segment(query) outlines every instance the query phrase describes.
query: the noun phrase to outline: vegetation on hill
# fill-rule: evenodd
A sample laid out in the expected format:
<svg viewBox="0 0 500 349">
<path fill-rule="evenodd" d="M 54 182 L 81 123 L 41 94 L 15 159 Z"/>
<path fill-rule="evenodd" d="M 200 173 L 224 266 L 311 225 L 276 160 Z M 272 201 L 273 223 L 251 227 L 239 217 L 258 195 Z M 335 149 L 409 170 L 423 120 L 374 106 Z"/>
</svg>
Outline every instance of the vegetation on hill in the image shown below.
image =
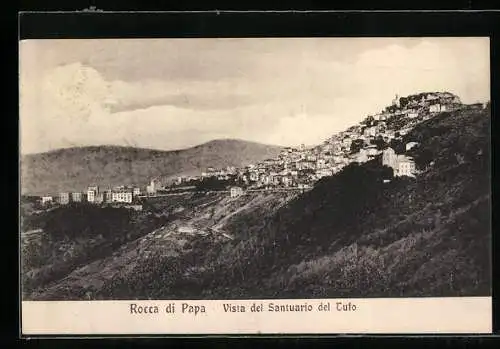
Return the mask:
<svg viewBox="0 0 500 349">
<path fill-rule="evenodd" d="M 87 204 L 74 204 L 39 213 L 33 213 L 24 217 L 21 223 L 21 231 L 27 232 L 37 229 L 43 230 L 38 235 L 38 243 L 24 241 L 22 247 L 23 293 L 27 294 L 34 289 L 58 280 L 76 268 L 113 253 L 118 247 L 147 233 L 166 222 L 166 216 L 146 215 L 129 209 L 108 207 L 104 208 Z"/>
<path fill-rule="evenodd" d="M 414 129 L 405 139 L 420 141 L 421 146 L 411 151 L 423 172 L 416 180 L 400 178 L 386 184 L 381 180 L 389 176 L 377 162 L 349 166 L 339 175 L 321 181 L 314 189 L 282 209 L 251 242 L 241 242 L 234 247 L 245 268 L 244 276 L 231 270 L 236 264 L 225 262 L 223 255 L 214 270 L 215 275 L 236 275 L 232 278 L 208 276 L 213 282 L 206 292 L 221 297 L 231 297 L 230 284 L 241 284 L 247 295 L 298 297 L 316 296 L 333 297 L 349 296 L 490 295 L 490 221 L 491 217 L 490 198 L 489 110 L 475 111 L 465 109 L 451 113 L 444 113 Z"/>
<path fill-rule="evenodd" d="M 264 216 L 260 219 L 249 219 L 251 212 L 236 218 L 231 225 L 252 232 L 204 255 L 203 262 L 191 264 L 189 278 L 168 268 L 178 262 L 164 260 L 151 278 L 162 279 L 164 274 L 176 282 L 166 289 L 146 290 L 154 281 L 143 275 L 141 279 L 142 288 L 135 282 L 135 292 L 121 296 L 136 297 L 146 293 L 161 298 L 184 298 L 351 297 L 444 296 L 491 295 L 490 245 L 491 233 L 489 138 L 490 110 L 474 111 L 466 109 L 450 113 L 444 113 L 414 129 L 405 139 L 419 141 L 420 146 L 411 150 L 422 172 L 417 179 L 395 178 L 388 184 L 382 180 L 391 178 L 390 170 L 375 160 L 362 165 L 351 164 L 337 175 L 320 181 L 315 188 L 282 207 L 272 216 Z M 108 297 L 114 293 L 108 290 Z"/>
<path fill-rule="evenodd" d="M 96 299 L 218 299 L 261 298 L 463 296 L 491 295 L 491 216 L 490 109 L 464 108 L 456 111 L 443 113 L 413 128 L 396 147 L 403 153 L 405 142 L 416 141 L 418 145 L 405 153 L 415 159 L 419 172 L 417 178 L 393 177 L 390 169 L 381 165 L 379 158 L 363 164 L 351 164 L 334 176 L 324 178 L 310 191 L 296 197 L 263 196 L 233 198 L 193 194 L 179 205 L 169 205 L 173 211 L 180 209 L 179 217 L 195 226 L 230 233 L 233 239 L 215 239 L 216 235 L 178 236 L 176 247 L 164 248 L 155 237 L 153 246 L 160 246 L 147 256 L 133 253 L 134 269 L 115 274 L 91 292 Z M 67 280 L 51 290 L 50 297 L 80 297 L 80 289 L 73 292 Z M 158 217 L 165 212 L 160 203 L 151 202 L 148 210 Z M 124 245 L 132 251 L 138 251 L 135 245 Z"/>
<path fill-rule="evenodd" d="M 241 166 L 260 161 L 264 159 L 277 156 L 281 150 L 281 147 L 267 145 L 239 140 L 226 139 L 212 141 L 187 149 L 172 151 L 164 151 L 129 147 L 107 146 L 99 146 L 62 149 L 39 154 L 24 155 L 21 160 L 21 186 L 22 192 L 36 195 L 66 191 L 78 191 L 85 190 L 90 184 L 112 185 L 138 185 L 145 186 L 151 178 L 159 176 L 163 178 L 184 174 L 190 175 L 197 174 L 209 167 Z"/>
</svg>

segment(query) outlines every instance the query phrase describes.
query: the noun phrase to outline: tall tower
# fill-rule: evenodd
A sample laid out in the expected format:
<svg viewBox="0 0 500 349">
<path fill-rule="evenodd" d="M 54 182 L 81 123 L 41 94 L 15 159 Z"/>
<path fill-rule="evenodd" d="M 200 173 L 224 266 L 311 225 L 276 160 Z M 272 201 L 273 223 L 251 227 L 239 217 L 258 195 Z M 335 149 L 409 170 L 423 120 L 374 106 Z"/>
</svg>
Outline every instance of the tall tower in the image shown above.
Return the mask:
<svg viewBox="0 0 500 349">
<path fill-rule="evenodd" d="M 399 108 L 400 106 L 400 98 L 398 94 L 396 94 L 392 104 L 395 106 Z"/>
<path fill-rule="evenodd" d="M 153 178 L 150 183 L 150 185 L 148 185 L 146 189 L 148 194 L 152 195 L 156 194 L 157 187 L 156 186 L 156 178 Z"/>
<path fill-rule="evenodd" d="M 393 149 L 389 147 L 383 151 L 382 160 L 382 164 L 390 167 L 395 168 L 397 164 L 397 156 L 394 150 Z"/>
</svg>

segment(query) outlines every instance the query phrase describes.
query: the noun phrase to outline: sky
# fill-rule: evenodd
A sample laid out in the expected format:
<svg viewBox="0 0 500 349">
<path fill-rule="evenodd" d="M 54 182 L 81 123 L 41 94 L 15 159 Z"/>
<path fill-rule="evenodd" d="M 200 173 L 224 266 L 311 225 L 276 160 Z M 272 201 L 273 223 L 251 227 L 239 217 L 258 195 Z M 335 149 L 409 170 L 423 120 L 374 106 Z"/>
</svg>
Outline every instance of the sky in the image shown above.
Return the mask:
<svg viewBox="0 0 500 349">
<path fill-rule="evenodd" d="M 221 39 L 202 39 L 96 39 L 28 40 L 20 42 L 20 150 L 24 154 L 76 146 L 113 144 L 168 150 L 185 148 L 215 139 L 232 138 L 285 146 L 314 145 L 388 106 L 396 94 L 403 96 L 424 91 L 447 91 L 457 94 L 465 104 L 490 100 L 489 38 L 297 38 Z"/>
</svg>

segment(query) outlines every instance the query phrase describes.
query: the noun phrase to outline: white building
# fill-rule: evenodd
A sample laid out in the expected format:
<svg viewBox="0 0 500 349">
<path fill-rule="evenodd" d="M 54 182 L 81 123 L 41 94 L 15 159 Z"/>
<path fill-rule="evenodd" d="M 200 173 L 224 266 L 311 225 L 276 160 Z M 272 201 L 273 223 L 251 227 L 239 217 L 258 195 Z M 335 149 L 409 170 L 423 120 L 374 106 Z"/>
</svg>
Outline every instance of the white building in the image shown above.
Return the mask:
<svg viewBox="0 0 500 349">
<path fill-rule="evenodd" d="M 386 130 L 382 135 L 383 139 L 387 142 L 390 141 L 395 138 L 395 132 L 392 130 Z"/>
<path fill-rule="evenodd" d="M 139 196 L 141 193 L 141 191 L 139 187 L 134 187 L 133 190 L 133 195 L 135 196 Z"/>
<path fill-rule="evenodd" d="M 316 171 L 316 176 L 317 178 L 321 178 L 331 176 L 333 175 L 333 171 L 330 169 L 321 169 Z"/>
<path fill-rule="evenodd" d="M 258 173 L 253 171 L 251 173 L 250 171 L 249 178 L 250 180 L 256 182 L 254 181 L 258 181 Z"/>
<path fill-rule="evenodd" d="M 131 191 L 127 191 L 123 190 L 125 191 L 116 191 L 112 192 L 112 202 L 118 202 L 127 203 L 131 203 L 133 199 L 133 194 Z"/>
<path fill-rule="evenodd" d="M 82 193 L 80 192 L 75 192 L 71 193 L 71 200 L 74 202 L 81 202 L 82 200 Z"/>
<path fill-rule="evenodd" d="M 393 168 L 393 169 L 397 167 L 397 164 L 398 158 L 394 150 L 395 149 L 393 149 L 389 147 L 382 152 L 382 165 L 387 166 Z"/>
<path fill-rule="evenodd" d="M 411 149 L 420 143 L 416 142 L 408 142 L 405 147 L 406 151 L 407 151 Z"/>
<path fill-rule="evenodd" d="M 342 141 L 342 145 L 347 148 L 351 148 L 350 147 L 352 143 L 352 138 L 348 137 L 344 137 Z"/>
<path fill-rule="evenodd" d="M 375 137 L 375 136 L 377 133 L 377 127 L 375 126 L 371 126 L 373 127 L 368 127 L 364 129 L 363 134 L 366 137 Z"/>
<path fill-rule="evenodd" d="M 180 226 L 182 227 L 178 227 L 177 230 L 180 233 L 188 234 L 192 234 L 196 233 L 196 229 L 194 227 L 188 226 Z"/>
<path fill-rule="evenodd" d="M 235 198 L 233 197 L 238 197 L 243 194 L 243 189 L 240 187 L 235 186 L 230 188 L 230 197 Z"/>
<path fill-rule="evenodd" d="M 42 196 L 41 199 L 41 201 L 43 205 L 48 204 L 53 202 L 53 197 L 51 196 Z"/>
<path fill-rule="evenodd" d="M 415 177 L 415 173 L 416 169 L 415 164 L 413 160 L 407 157 L 403 157 L 398 160 L 398 164 L 397 168 L 394 172 L 395 177 L 396 176 L 402 176 Z"/>
<path fill-rule="evenodd" d="M 104 202 L 104 192 L 101 192 L 97 193 L 94 199 L 94 203 L 96 204 L 100 204 Z"/>
<path fill-rule="evenodd" d="M 98 186 L 89 186 L 87 192 L 87 201 L 91 203 L 94 203 L 96 197 L 99 192 L 99 190 Z"/>
<path fill-rule="evenodd" d="M 262 174 L 259 179 L 259 182 L 264 185 L 266 185 L 270 183 L 270 176 L 265 174 Z"/>
<path fill-rule="evenodd" d="M 410 110 L 405 112 L 405 116 L 410 119 L 413 119 L 418 117 L 419 116 L 418 112 L 413 110 Z"/>
<path fill-rule="evenodd" d="M 150 183 L 151 184 L 147 186 L 146 190 L 148 195 L 155 195 L 157 190 L 157 186 L 156 181 L 155 179 L 152 179 Z"/>
<path fill-rule="evenodd" d="M 368 156 L 374 156 L 379 154 L 379 152 L 376 146 L 377 145 L 371 145 L 367 147 L 366 148 L 366 152 Z"/>
<path fill-rule="evenodd" d="M 326 160 L 324 158 L 320 158 L 318 159 L 317 159 L 316 163 L 316 167 L 317 169 L 321 169 L 326 167 Z"/>
<path fill-rule="evenodd" d="M 143 206 L 139 204 L 140 205 L 127 205 L 123 207 L 127 208 L 132 209 L 136 211 L 141 211 L 143 210 Z"/>
<path fill-rule="evenodd" d="M 429 106 L 429 112 L 442 112 L 447 110 L 447 109 L 446 105 L 443 105 L 439 103 L 435 104 L 433 104 Z"/>
<path fill-rule="evenodd" d="M 59 204 L 64 205 L 69 204 L 70 198 L 70 194 L 67 192 L 61 192 L 59 195 Z"/>
<path fill-rule="evenodd" d="M 402 129 L 401 129 L 398 131 L 401 136 L 408 134 L 410 131 L 410 129 L 406 128 Z"/>
<path fill-rule="evenodd" d="M 355 156 L 354 158 L 356 162 L 361 163 L 367 162 L 369 159 L 367 151 L 365 149 L 361 149 Z"/>
<path fill-rule="evenodd" d="M 112 190 L 111 188 L 107 188 L 103 193 L 104 193 L 103 198 L 104 201 L 107 202 L 111 202 L 112 200 Z"/>
<path fill-rule="evenodd" d="M 404 155 L 397 155 L 392 148 L 388 148 L 383 151 L 382 160 L 383 165 L 391 167 L 393 171 L 394 176 L 404 176 L 415 177 L 416 169 L 415 162 L 410 158 Z"/>
<path fill-rule="evenodd" d="M 339 155 L 335 155 L 332 160 L 333 160 L 333 162 L 337 164 L 338 163 L 342 163 L 344 161 L 344 157 Z"/>
</svg>

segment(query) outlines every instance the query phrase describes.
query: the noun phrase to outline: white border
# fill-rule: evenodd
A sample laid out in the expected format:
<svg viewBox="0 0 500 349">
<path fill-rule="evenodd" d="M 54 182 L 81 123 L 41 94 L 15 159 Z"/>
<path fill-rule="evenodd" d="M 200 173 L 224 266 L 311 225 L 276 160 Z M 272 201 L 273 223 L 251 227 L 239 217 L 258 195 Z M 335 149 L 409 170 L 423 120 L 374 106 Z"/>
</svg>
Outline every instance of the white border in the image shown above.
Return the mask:
<svg viewBox="0 0 500 349">
<path fill-rule="evenodd" d="M 492 334 L 492 297 L 450 297 L 448 298 L 393 298 L 359 299 L 244 300 L 228 301 L 220 300 L 164 301 L 22 301 L 22 335 L 124 335 L 167 334 L 355 334 L 415 334 L 419 333 L 436 334 Z M 312 310 L 299 312 L 269 312 L 270 304 L 279 305 L 310 305 Z M 131 304 L 142 306 L 158 306 L 158 313 L 148 314 L 131 314 Z M 245 307 L 246 312 L 225 312 L 223 304 L 231 304 Z M 335 308 L 338 301 L 345 305 L 351 303 L 351 311 L 339 311 Z M 330 311 L 318 311 L 319 304 L 330 303 Z M 250 308 L 254 304 L 263 305 L 264 311 L 252 312 Z M 175 313 L 166 313 L 166 307 L 170 304 L 175 305 Z M 183 302 L 192 306 L 182 311 Z M 194 306 L 198 306 L 198 314 L 193 314 Z M 201 312 L 203 305 L 205 312 Z"/>
</svg>

